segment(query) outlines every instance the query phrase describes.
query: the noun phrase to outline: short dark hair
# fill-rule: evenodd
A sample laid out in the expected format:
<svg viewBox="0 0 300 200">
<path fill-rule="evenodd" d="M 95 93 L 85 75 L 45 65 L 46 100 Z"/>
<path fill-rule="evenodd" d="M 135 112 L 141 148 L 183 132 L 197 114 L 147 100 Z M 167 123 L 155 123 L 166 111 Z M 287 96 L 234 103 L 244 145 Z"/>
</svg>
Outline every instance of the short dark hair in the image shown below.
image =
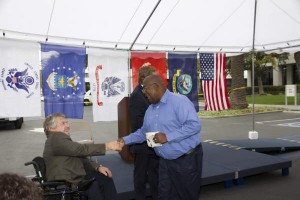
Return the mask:
<svg viewBox="0 0 300 200">
<path fill-rule="evenodd" d="M 43 192 L 41 188 L 40 188 L 31 181 L 24 177 L 16 174 L 10 173 L 2 173 L 4 174 L 0 174 L 0 199 L 3 200 L 42 200 L 43 198 Z"/>
</svg>

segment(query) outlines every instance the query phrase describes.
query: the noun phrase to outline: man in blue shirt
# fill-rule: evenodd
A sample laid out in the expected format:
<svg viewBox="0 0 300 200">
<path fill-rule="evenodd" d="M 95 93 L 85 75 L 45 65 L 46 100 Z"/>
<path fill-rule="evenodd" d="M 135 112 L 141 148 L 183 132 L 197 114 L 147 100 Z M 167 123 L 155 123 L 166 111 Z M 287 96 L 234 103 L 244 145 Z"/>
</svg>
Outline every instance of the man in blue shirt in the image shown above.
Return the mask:
<svg viewBox="0 0 300 200">
<path fill-rule="evenodd" d="M 161 158 L 159 162 L 159 182 L 158 191 L 159 189 L 158 199 L 163 200 L 198 200 L 201 182 L 203 152 L 200 140 L 200 136 L 201 124 L 194 107 L 192 103 L 186 96 L 170 92 L 164 84 L 162 79 L 157 75 L 150 75 L 143 80 L 143 92 L 149 100 L 151 104 L 145 114 L 143 126 L 135 132 L 120 139 L 122 145 L 127 144 L 140 143 L 146 141 L 146 132 L 157 132 L 153 139 L 155 143 L 160 143 L 163 145 L 154 147 L 155 153 Z"/>
<path fill-rule="evenodd" d="M 159 158 L 154 152 L 153 148 L 148 147 L 147 142 L 131 145 L 130 148 L 131 152 L 134 153 L 134 180 L 135 200 L 145 200 L 146 196 L 146 184 L 148 183 L 150 187 L 150 192 L 153 200 L 157 200 L 158 190 L 158 170 Z M 142 127 L 145 113 L 150 104 L 149 100 L 146 97 L 143 92 L 142 84 L 144 79 L 148 76 L 155 73 L 155 67 L 150 66 L 148 64 L 141 67 L 138 72 L 138 84 L 130 96 L 129 105 L 129 112 L 131 124 L 131 132 L 135 132 L 137 130 Z"/>
</svg>

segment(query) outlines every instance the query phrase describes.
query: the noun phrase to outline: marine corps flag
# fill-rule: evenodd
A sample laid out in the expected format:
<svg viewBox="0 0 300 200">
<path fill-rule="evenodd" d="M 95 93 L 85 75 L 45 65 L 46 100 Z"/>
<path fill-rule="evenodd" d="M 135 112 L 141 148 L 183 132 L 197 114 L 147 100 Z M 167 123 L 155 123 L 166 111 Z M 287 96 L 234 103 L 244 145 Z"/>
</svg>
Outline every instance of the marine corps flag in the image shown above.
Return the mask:
<svg viewBox="0 0 300 200">
<path fill-rule="evenodd" d="M 0 39 L 0 68 L 1 72 L 0 79 L 0 117 L 22 117 L 41 116 L 40 82 L 39 61 L 39 51 L 40 45 L 36 43 L 24 42 Z"/>
<path fill-rule="evenodd" d="M 128 96 L 128 57 L 128 52 L 126 51 L 107 50 L 92 48 L 87 48 L 88 58 L 89 74 L 93 103 L 93 121 L 116 121 L 118 118 L 118 111 L 117 113 L 118 104 L 124 97 Z"/>
<path fill-rule="evenodd" d="M 165 81 L 166 87 L 167 85 L 167 78 L 166 53 L 155 53 L 135 52 L 131 52 L 131 60 L 132 76 L 133 88 L 135 88 L 138 84 L 138 71 L 140 67 L 145 66 L 145 65 L 154 67 L 156 70 L 156 74 L 160 75 L 163 79 Z"/>
<path fill-rule="evenodd" d="M 197 112 L 199 111 L 198 95 L 197 91 L 197 54 L 184 54 L 168 53 L 168 57 L 169 77 L 169 90 L 175 93 L 179 93 L 185 95 L 192 101 Z"/>
<path fill-rule="evenodd" d="M 42 77 L 44 100 L 44 104 L 45 116 L 48 116 L 50 114 L 59 112 L 64 114 L 68 118 L 76 118 L 83 119 L 83 103 L 85 83 L 85 78 L 84 74 L 86 63 L 86 55 L 85 48 L 73 47 L 54 45 L 42 44 L 41 48 L 42 66 Z"/>
</svg>

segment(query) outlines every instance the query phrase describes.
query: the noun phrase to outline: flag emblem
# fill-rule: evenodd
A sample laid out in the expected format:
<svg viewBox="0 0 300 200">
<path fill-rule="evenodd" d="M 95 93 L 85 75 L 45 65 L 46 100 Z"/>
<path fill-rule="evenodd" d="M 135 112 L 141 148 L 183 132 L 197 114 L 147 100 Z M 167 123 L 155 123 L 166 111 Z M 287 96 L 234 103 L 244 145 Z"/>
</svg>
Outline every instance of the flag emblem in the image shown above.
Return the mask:
<svg viewBox="0 0 300 200">
<path fill-rule="evenodd" d="M 124 81 L 123 81 L 119 78 L 115 77 L 111 76 L 113 77 L 106 77 L 104 81 L 102 82 L 101 87 L 103 94 L 107 97 L 113 97 L 122 94 L 125 90 L 125 85 Z"/>
<path fill-rule="evenodd" d="M 70 77 L 67 76 L 62 74 L 57 74 L 57 72 L 54 72 L 50 73 L 46 81 L 49 87 L 52 91 L 56 91 L 58 89 L 65 89 L 68 87 L 72 88 L 73 90 L 77 90 L 77 85 L 80 81 L 80 77 L 78 76 L 76 72 L 74 72 L 74 75 Z"/>
<path fill-rule="evenodd" d="M 31 67 L 28 63 L 25 63 L 26 67 L 23 67 L 23 70 L 20 70 L 20 71 L 16 68 L 11 68 L 7 70 L 7 73 L 5 79 L 6 85 L 13 90 L 17 92 L 21 91 L 25 91 L 26 93 L 31 94 L 27 97 L 29 97 L 33 94 L 33 90 L 38 87 L 39 83 L 38 81 L 36 82 L 37 77 L 38 79 L 38 74 L 35 70 L 34 72 L 32 65 Z M 5 74 L 6 69 L 4 67 L 2 70 L 2 74 Z M 4 86 L 5 90 L 7 90 L 6 86 L 5 88 Z M 19 67 L 17 68 L 21 68 L 22 67 Z"/>
<path fill-rule="evenodd" d="M 189 94 L 192 88 L 192 79 L 190 75 L 186 74 L 183 74 L 179 76 L 177 80 L 177 89 L 180 94 L 185 94 L 183 95 Z"/>
</svg>

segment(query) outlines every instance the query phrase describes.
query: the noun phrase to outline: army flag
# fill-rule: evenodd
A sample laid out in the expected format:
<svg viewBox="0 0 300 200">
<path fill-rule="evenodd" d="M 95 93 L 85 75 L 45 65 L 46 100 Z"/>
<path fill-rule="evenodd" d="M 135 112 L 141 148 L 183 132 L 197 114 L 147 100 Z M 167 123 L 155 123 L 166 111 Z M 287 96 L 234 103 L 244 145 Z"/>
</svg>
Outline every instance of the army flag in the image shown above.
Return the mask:
<svg viewBox="0 0 300 200">
<path fill-rule="evenodd" d="M 0 117 L 20 117 L 41 116 L 40 82 L 39 61 L 39 50 L 40 46 L 38 43 L 34 43 L 0 39 L 0 53 L 1 57 L 0 62 L 0 68 L 1 72 L 0 81 Z"/>
<path fill-rule="evenodd" d="M 116 121 L 118 118 L 118 104 L 123 98 L 128 96 L 128 70 L 129 72 L 128 60 L 129 56 L 127 51 L 106 50 L 93 48 L 87 48 L 88 57 L 88 61 L 89 75 L 92 95 L 93 103 L 93 118 L 94 122 L 99 121 Z"/>
<path fill-rule="evenodd" d="M 168 53 L 168 57 L 169 77 L 169 90 L 175 93 L 179 93 L 185 95 L 192 101 L 197 112 L 199 111 L 198 95 L 197 82 L 197 54 L 186 54 L 172 53 Z"/>
<path fill-rule="evenodd" d="M 85 84 L 85 78 L 84 74 L 86 63 L 86 54 L 85 49 L 86 48 L 55 45 L 42 44 L 41 47 L 42 69 L 42 77 L 44 100 L 44 104 L 45 116 L 48 116 L 50 114 L 59 112 L 64 114 L 68 118 L 72 118 L 83 119 L 83 103 Z"/>
</svg>

